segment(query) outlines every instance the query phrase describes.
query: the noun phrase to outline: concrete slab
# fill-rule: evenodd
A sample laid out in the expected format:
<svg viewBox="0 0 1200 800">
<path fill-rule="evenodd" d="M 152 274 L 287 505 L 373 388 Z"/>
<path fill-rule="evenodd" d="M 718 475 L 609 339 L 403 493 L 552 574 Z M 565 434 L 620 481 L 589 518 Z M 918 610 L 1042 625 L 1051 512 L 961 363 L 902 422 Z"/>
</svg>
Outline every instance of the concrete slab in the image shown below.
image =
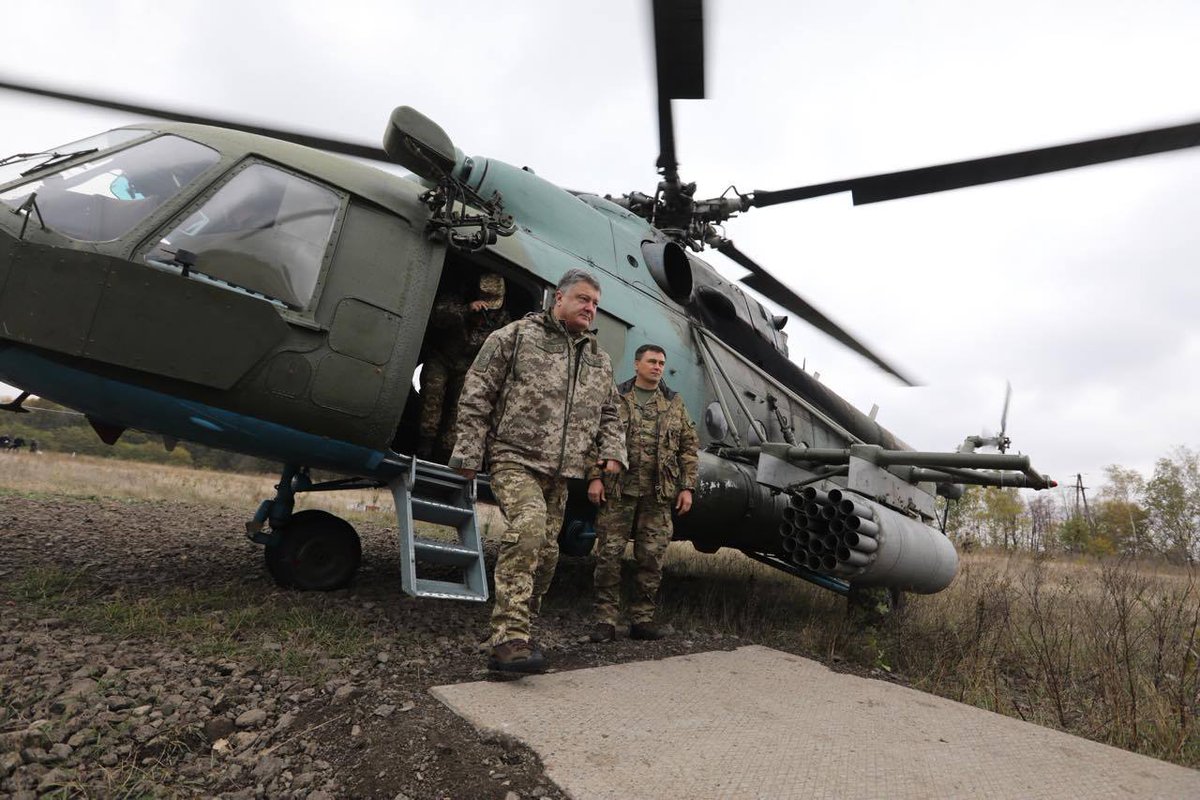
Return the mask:
<svg viewBox="0 0 1200 800">
<path fill-rule="evenodd" d="M 1200 772 L 1194 771 L 885 682 L 832 672 L 817 662 L 763 647 L 749 647 L 531 677 L 509 682 L 482 682 L 434 687 L 433 694 L 480 730 L 515 736 L 540 754 L 550 778 L 577 800 L 597 798 L 907 798 L 948 797 L 993 798 L 1200 798 Z"/>
</svg>

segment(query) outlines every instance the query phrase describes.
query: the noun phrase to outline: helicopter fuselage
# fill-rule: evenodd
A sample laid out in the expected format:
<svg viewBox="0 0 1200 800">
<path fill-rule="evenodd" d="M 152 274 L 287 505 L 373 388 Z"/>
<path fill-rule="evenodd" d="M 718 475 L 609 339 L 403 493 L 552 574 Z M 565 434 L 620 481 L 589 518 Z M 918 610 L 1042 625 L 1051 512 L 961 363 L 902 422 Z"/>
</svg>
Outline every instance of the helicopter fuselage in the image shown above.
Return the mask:
<svg viewBox="0 0 1200 800">
<path fill-rule="evenodd" d="M 283 462 L 385 481 L 394 479 L 398 453 L 412 452 L 404 421 L 418 398 L 413 386 L 431 308 L 445 271 L 466 265 L 505 276 L 510 312 L 544 309 L 559 277 L 572 266 L 592 270 L 603 284 L 596 336 L 624 378 L 639 345 L 654 342 L 667 353 L 666 382 L 682 395 L 706 446 L 694 512 L 677 523 L 676 534 L 707 550 L 727 545 L 758 552 L 777 550 L 789 495 L 758 477 L 752 458 L 719 455 L 771 443 L 827 453 L 865 445 L 895 451 L 909 448 L 790 361 L 780 319 L 662 231 L 599 195 L 570 193 L 532 173 L 492 159 L 457 157 L 453 178 L 482 197 L 498 197 L 514 226 L 485 245 L 468 249 L 431 223 L 430 182 L 397 176 L 307 147 L 242 132 L 173 122 L 110 131 L 118 143 L 72 153 L 20 174 L 0 173 L 0 274 L 0 380 L 84 413 L 107 442 L 129 427 Z M 910 516 L 932 521 L 934 484 L 892 480 L 879 491 Z M 825 474 L 803 460 L 786 469 L 793 485 L 843 481 L 847 467 Z M 952 546 L 934 582 L 910 582 L 917 590 L 936 591 L 954 574 Z M 568 527 L 590 513 L 577 502 L 568 510 Z M 903 522 L 892 523 L 896 536 L 907 537 Z"/>
</svg>

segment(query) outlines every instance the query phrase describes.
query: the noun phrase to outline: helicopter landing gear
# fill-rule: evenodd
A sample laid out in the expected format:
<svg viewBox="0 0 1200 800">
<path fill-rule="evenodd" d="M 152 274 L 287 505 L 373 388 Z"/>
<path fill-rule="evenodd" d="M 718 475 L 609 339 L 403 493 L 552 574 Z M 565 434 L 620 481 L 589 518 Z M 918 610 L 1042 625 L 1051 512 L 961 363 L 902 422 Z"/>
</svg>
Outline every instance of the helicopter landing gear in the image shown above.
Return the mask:
<svg viewBox="0 0 1200 800">
<path fill-rule="evenodd" d="M 265 546 L 264 558 L 267 569 L 279 586 L 304 591 L 331 591 L 344 588 L 352 581 L 361 563 L 361 543 L 355 530 L 348 522 L 324 510 L 305 510 L 293 514 L 285 525 L 273 531 L 278 537 L 277 542 Z"/>
<path fill-rule="evenodd" d="M 576 518 L 567 520 L 560 531 L 558 539 L 559 550 L 562 555 L 573 557 L 583 557 L 588 555 L 592 550 L 596 540 L 596 534 L 594 528 L 594 522 Z"/>
</svg>

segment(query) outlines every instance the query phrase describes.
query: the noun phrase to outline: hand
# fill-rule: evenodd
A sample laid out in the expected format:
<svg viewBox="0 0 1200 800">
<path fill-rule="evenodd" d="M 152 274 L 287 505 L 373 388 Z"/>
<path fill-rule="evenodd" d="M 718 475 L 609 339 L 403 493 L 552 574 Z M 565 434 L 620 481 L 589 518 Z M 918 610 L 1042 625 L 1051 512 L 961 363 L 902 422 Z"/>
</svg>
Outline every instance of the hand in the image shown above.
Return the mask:
<svg viewBox="0 0 1200 800">
<path fill-rule="evenodd" d="M 602 478 L 594 478 L 589 482 L 587 492 L 589 500 L 596 505 L 602 505 L 606 500 L 606 495 Z"/>
<path fill-rule="evenodd" d="M 470 310 L 473 312 L 478 312 L 483 311 L 487 309 L 487 301 L 483 300 L 475 300 L 477 301 L 472 301 L 469 305 Z"/>
<path fill-rule="evenodd" d="M 677 497 L 675 506 L 675 510 L 679 515 L 683 515 L 689 512 L 692 506 L 693 500 L 693 494 L 691 490 L 686 489 L 680 491 Z"/>
<path fill-rule="evenodd" d="M 477 470 L 459 467 L 454 470 L 468 480 L 474 480 L 476 476 Z"/>
<path fill-rule="evenodd" d="M 605 473 L 612 474 L 618 474 L 621 470 L 621 466 L 619 461 L 613 459 L 609 459 L 606 461 L 602 460 L 597 462 L 598 464 L 603 466 Z"/>
</svg>

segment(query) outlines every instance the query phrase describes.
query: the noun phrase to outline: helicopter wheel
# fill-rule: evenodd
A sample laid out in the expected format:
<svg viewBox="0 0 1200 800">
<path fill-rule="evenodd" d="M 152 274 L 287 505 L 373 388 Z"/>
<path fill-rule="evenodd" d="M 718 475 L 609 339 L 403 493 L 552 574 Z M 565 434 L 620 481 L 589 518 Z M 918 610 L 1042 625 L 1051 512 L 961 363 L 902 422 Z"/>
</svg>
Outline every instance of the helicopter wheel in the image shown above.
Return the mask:
<svg viewBox="0 0 1200 800">
<path fill-rule="evenodd" d="M 572 557 L 583 557 L 588 555 L 592 550 L 596 540 L 596 535 L 590 523 L 581 519 L 573 519 L 566 522 L 560 532 L 558 540 L 560 554 Z"/>
<path fill-rule="evenodd" d="M 265 547 L 264 560 L 268 571 L 280 587 L 308 591 L 331 591 L 344 588 L 352 581 L 361 563 L 361 543 L 355 530 L 348 522 L 324 510 L 305 510 L 292 515 L 287 524 L 278 531 L 281 537 L 280 543 Z"/>
</svg>

